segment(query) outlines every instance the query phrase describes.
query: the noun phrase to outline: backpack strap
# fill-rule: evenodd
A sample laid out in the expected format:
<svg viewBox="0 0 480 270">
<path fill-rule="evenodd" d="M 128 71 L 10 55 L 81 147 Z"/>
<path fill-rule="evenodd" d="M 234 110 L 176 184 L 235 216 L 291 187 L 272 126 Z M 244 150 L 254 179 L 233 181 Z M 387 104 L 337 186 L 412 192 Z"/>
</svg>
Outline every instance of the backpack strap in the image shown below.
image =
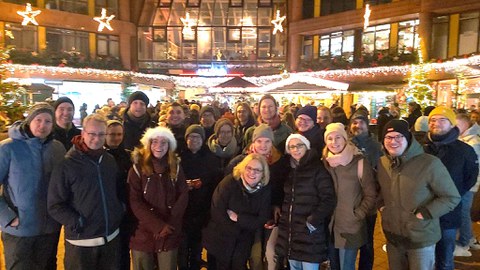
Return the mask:
<svg viewBox="0 0 480 270">
<path fill-rule="evenodd" d="M 136 164 L 133 164 L 133 168 L 138 177 L 141 178 L 141 176 L 137 167 Z"/>
</svg>

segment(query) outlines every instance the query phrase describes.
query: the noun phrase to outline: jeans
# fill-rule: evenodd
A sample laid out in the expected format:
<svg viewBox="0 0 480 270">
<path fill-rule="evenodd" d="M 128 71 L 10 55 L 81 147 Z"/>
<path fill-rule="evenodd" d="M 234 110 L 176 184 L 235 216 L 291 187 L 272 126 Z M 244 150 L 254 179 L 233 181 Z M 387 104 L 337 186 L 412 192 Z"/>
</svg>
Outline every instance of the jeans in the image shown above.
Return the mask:
<svg viewBox="0 0 480 270">
<path fill-rule="evenodd" d="M 360 248 L 359 260 L 358 269 L 361 270 L 372 270 L 373 268 L 374 256 L 374 237 L 373 239 L 375 226 L 376 224 L 377 214 L 375 214 L 366 217 L 367 231 L 367 243 Z"/>
<path fill-rule="evenodd" d="M 461 199 L 462 204 L 461 215 L 462 213 L 461 222 L 461 226 L 459 229 L 458 245 L 465 247 L 465 246 L 469 246 L 470 240 L 473 236 L 472 230 L 471 211 L 474 196 L 474 192 L 468 191 L 463 195 Z"/>
<path fill-rule="evenodd" d="M 319 263 L 313 263 L 300 261 L 292 260 L 287 260 L 289 261 L 290 269 L 293 270 L 318 270 L 319 268 Z"/>
<path fill-rule="evenodd" d="M 387 242 L 387 251 L 389 267 L 390 270 L 434 270 L 435 254 L 435 245 L 430 246 L 418 249 L 406 249 L 401 246 L 395 246 Z"/>
<path fill-rule="evenodd" d="M 278 227 L 274 227 L 271 231 L 270 234 L 267 239 L 265 255 L 268 267 L 268 270 L 273 270 L 278 269 L 277 267 L 277 263 L 275 263 L 275 258 L 274 260 L 275 254 L 275 246 L 277 241 L 278 235 Z M 280 262 L 278 267 L 282 266 Z"/>
<path fill-rule="evenodd" d="M 133 270 L 148 270 L 152 269 L 171 270 L 177 270 L 177 257 L 178 249 L 169 250 L 169 251 L 154 253 L 145 252 L 134 250 L 132 250 L 132 258 Z M 100 267 L 96 269 L 101 269 Z"/>
<path fill-rule="evenodd" d="M 120 237 L 118 236 L 103 246 L 87 247 L 76 246 L 71 244 L 65 240 L 65 256 L 64 260 L 65 266 L 65 270 L 89 270 L 93 269 L 112 270 L 118 270 L 120 263 Z"/>
<path fill-rule="evenodd" d="M 437 242 L 435 250 L 435 264 L 437 270 L 454 270 L 454 258 L 453 254 L 455 247 L 456 229 L 442 229 L 442 237 L 439 242 Z"/>
<path fill-rule="evenodd" d="M 345 249 L 341 248 L 340 250 L 339 248 L 340 265 L 340 269 L 343 270 L 355 270 L 356 256 L 357 258 L 358 249 Z"/>
</svg>

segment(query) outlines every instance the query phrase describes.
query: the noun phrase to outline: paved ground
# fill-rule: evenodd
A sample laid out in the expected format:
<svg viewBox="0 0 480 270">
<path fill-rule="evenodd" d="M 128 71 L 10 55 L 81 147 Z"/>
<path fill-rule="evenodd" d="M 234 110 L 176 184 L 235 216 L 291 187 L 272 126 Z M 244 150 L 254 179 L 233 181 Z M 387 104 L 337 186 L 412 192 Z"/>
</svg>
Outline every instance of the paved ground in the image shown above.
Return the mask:
<svg viewBox="0 0 480 270">
<path fill-rule="evenodd" d="M 386 252 L 384 252 L 382 248 L 385 243 L 385 239 L 382 231 L 379 218 L 377 221 L 375 232 L 375 253 L 374 270 L 388 270 L 388 265 Z M 460 270 L 480 270 L 480 250 L 472 251 L 473 257 L 455 257 L 455 269 Z M 63 240 L 63 233 L 59 244 L 58 263 L 58 270 L 64 270 L 63 263 L 64 251 Z M 3 246 L 0 240 L 0 251 L 2 255 L 0 258 L 1 261 L 0 266 L 0 270 L 5 269 L 3 257 Z M 480 224 L 474 224 L 475 235 L 480 239 Z"/>
</svg>

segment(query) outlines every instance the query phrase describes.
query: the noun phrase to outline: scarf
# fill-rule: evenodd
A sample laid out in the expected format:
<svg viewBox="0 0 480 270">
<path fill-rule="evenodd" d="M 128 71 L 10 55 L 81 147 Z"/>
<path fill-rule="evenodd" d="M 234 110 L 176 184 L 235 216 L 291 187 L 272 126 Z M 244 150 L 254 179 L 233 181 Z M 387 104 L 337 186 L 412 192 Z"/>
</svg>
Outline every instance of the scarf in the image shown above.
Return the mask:
<svg viewBox="0 0 480 270">
<path fill-rule="evenodd" d="M 144 114 L 144 115 L 140 117 L 135 117 L 128 109 L 127 113 L 128 117 L 132 122 L 141 127 L 145 126 L 147 124 L 148 118 L 148 112 Z"/>
<path fill-rule="evenodd" d="M 353 159 L 354 155 L 359 154 L 360 154 L 359 150 L 353 144 L 349 143 L 347 143 L 347 144 L 343 150 L 343 151 L 338 154 L 334 154 L 327 150 L 327 152 L 325 156 L 325 160 L 327 161 L 330 166 L 334 168 L 340 165 L 345 166 L 349 164 Z"/>
<path fill-rule="evenodd" d="M 221 158 L 230 158 L 234 156 L 237 152 L 237 148 L 238 146 L 235 137 L 232 137 L 231 141 L 226 145 L 228 146 L 223 147 L 219 145 L 217 139 L 215 135 L 212 135 L 208 140 L 208 146 L 211 151 L 217 156 Z"/>
<path fill-rule="evenodd" d="M 429 132 L 427 135 L 427 145 L 435 156 L 439 157 L 443 157 L 445 153 L 441 153 L 443 148 L 442 146 L 449 144 L 457 140 L 460 134 L 458 127 L 454 126 L 450 131 L 445 134 L 441 135 L 434 135 Z"/>
<path fill-rule="evenodd" d="M 269 125 L 273 131 L 277 129 L 280 125 L 281 124 L 281 120 L 279 115 L 277 115 L 269 122 L 268 123 L 262 120 L 260 116 L 258 118 L 258 123 L 265 123 Z"/>
<path fill-rule="evenodd" d="M 81 135 L 77 135 L 73 137 L 71 141 L 75 148 L 76 149 L 85 154 L 97 162 L 99 159 L 105 152 L 106 151 L 104 147 L 102 147 L 99 149 L 93 150 L 89 148 L 88 147 L 85 143 Z"/>
</svg>

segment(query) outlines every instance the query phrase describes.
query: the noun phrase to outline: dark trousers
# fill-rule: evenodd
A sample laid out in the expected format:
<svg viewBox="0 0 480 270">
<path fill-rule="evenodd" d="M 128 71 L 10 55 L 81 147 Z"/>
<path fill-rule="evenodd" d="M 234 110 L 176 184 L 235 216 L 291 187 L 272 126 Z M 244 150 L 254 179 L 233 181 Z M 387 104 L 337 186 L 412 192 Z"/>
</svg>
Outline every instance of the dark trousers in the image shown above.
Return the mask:
<svg viewBox="0 0 480 270">
<path fill-rule="evenodd" d="M 371 215 L 366 217 L 367 233 L 367 243 L 360 248 L 360 253 L 358 269 L 361 270 L 372 270 L 373 268 L 374 254 L 374 239 L 373 239 L 376 220 L 377 218 L 377 214 L 373 215 Z"/>
<path fill-rule="evenodd" d="M 102 246 L 92 247 L 82 247 L 73 245 L 66 241 L 65 242 L 65 270 L 90 270 L 94 269 L 111 270 L 116 270 L 119 268 L 120 252 L 120 238 L 118 235 L 116 238 Z"/>
<path fill-rule="evenodd" d="M 30 237 L 21 237 L 15 236 L 5 233 L 1 236 L 4 247 L 4 252 L 6 267 L 7 270 L 56 270 L 56 258 L 59 236 L 59 232 L 56 233 Z"/>
<path fill-rule="evenodd" d="M 201 234 L 201 230 L 187 233 L 186 233 L 184 238 L 178 250 L 178 268 L 181 270 L 200 270 L 201 264 L 201 255 L 202 249 Z"/>
</svg>

